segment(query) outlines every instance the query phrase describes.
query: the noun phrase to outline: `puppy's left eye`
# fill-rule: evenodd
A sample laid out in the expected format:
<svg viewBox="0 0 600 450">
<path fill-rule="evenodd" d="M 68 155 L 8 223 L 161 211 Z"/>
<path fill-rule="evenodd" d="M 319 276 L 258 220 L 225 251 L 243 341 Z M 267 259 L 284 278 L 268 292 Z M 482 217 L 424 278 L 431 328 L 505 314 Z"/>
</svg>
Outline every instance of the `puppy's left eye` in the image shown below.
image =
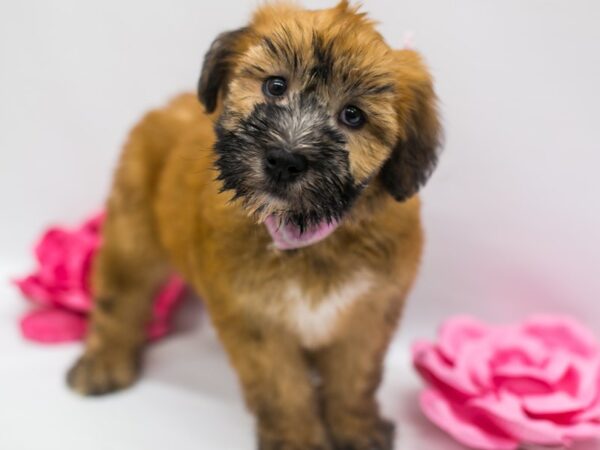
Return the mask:
<svg viewBox="0 0 600 450">
<path fill-rule="evenodd" d="M 263 90 L 266 95 L 270 97 L 280 97 L 284 95 L 287 90 L 287 83 L 285 79 L 281 77 L 271 77 L 264 81 Z"/>
<path fill-rule="evenodd" d="M 346 105 L 342 110 L 339 117 L 340 121 L 348 127 L 357 129 L 361 127 L 365 123 L 366 119 L 364 113 L 358 108 L 352 105 Z"/>
</svg>

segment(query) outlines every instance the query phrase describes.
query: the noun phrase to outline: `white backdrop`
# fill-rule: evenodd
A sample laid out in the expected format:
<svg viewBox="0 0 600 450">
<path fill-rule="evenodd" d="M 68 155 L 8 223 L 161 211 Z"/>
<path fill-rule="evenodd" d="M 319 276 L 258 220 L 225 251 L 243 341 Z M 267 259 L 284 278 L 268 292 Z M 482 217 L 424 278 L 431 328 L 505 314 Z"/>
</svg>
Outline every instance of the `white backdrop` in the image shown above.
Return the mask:
<svg viewBox="0 0 600 450">
<path fill-rule="evenodd" d="M 600 4 L 595 0 L 405 0 L 366 0 L 364 9 L 381 22 L 380 28 L 392 46 L 401 46 L 405 32 L 414 31 L 417 48 L 424 53 L 436 77 L 448 139 L 439 168 L 423 194 L 428 243 L 421 276 L 411 299 L 397 345 L 389 358 L 390 368 L 382 395 L 387 410 L 403 426 L 399 444 L 405 449 L 456 449 L 443 434 L 432 430 L 413 408 L 417 382 L 407 366 L 406 345 L 412 337 L 432 335 L 439 320 L 452 313 L 467 312 L 495 321 L 515 320 L 537 311 L 571 313 L 600 333 L 600 148 L 598 131 L 600 96 Z M 257 2 L 237 0 L 123 1 L 32 0 L 0 3 L 0 275 L 2 279 L 31 267 L 30 246 L 44 225 L 58 222 L 73 223 L 102 204 L 119 150 L 128 130 L 146 109 L 159 105 L 176 93 L 194 88 L 204 52 L 217 32 L 241 26 Z M 133 391 L 115 397 L 85 402 L 69 394 L 62 384 L 63 371 L 78 351 L 76 344 L 49 349 L 22 342 L 14 326 L 24 303 L 6 282 L 0 288 L 0 448 L 9 450 L 66 449 L 160 450 L 167 445 L 180 449 L 252 449 L 251 421 L 241 406 L 232 374 L 204 322 L 151 349 L 146 378 Z M 331 6 L 332 1 L 305 1 L 309 7 Z"/>
</svg>

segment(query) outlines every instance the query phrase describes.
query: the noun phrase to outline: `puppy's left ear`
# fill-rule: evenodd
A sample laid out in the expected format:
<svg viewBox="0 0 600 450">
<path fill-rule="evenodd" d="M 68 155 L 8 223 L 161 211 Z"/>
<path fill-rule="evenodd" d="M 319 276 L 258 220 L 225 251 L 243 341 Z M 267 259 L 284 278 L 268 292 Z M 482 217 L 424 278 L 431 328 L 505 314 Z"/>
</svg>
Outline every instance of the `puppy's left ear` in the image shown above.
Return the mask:
<svg viewBox="0 0 600 450">
<path fill-rule="evenodd" d="M 383 186 L 397 201 L 403 201 L 414 195 L 425 183 L 435 168 L 442 139 L 442 131 L 437 108 L 437 99 L 430 74 L 418 54 L 411 50 L 396 51 L 397 73 L 397 104 L 396 108 L 400 129 L 398 140 L 389 159 L 382 168 L 380 175 Z"/>
<path fill-rule="evenodd" d="M 200 78 L 198 84 L 198 98 L 205 108 L 207 113 L 212 113 L 216 108 L 219 97 L 225 90 L 233 63 L 233 59 L 239 50 L 241 40 L 248 30 L 247 28 L 241 28 L 239 29 L 222 33 L 214 40 L 205 56 Z"/>
</svg>

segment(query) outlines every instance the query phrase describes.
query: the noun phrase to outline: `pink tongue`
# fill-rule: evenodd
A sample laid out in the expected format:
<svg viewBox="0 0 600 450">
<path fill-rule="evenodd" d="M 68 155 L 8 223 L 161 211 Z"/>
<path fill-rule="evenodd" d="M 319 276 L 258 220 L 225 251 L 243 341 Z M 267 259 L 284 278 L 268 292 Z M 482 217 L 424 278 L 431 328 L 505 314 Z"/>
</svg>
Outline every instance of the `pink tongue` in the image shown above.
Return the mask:
<svg viewBox="0 0 600 450">
<path fill-rule="evenodd" d="M 272 215 L 266 219 L 265 224 L 272 238 L 276 248 L 283 250 L 289 250 L 308 246 L 324 239 L 332 233 L 338 226 L 337 222 L 328 223 L 327 221 L 323 221 L 301 233 L 297 226 L 288 223 L 280 225 L 276 217 Z"/>
</svg>

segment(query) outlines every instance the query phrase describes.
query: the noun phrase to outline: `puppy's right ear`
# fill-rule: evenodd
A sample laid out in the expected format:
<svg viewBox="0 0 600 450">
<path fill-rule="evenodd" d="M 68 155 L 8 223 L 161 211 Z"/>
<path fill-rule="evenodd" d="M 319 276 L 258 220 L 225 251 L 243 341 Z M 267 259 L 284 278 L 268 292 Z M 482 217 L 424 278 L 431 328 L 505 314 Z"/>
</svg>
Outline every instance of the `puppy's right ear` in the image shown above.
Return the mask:
<svg viewBox="0 0 600 450">
<path fill-rule="evenodd" d="M 248 28 L 241 28 L 236 30 L 222 33 L 214 40 L 205 56 L 200 78 L 198 84 L 198 98 L 205 108 L 207 113 L 212 113 L 216 108 L 220 94 L 225 92 L 228 79 L 233 62 L 233 58 L 239 50 L 240 40 L 247 32 Z"/>
</svg>

